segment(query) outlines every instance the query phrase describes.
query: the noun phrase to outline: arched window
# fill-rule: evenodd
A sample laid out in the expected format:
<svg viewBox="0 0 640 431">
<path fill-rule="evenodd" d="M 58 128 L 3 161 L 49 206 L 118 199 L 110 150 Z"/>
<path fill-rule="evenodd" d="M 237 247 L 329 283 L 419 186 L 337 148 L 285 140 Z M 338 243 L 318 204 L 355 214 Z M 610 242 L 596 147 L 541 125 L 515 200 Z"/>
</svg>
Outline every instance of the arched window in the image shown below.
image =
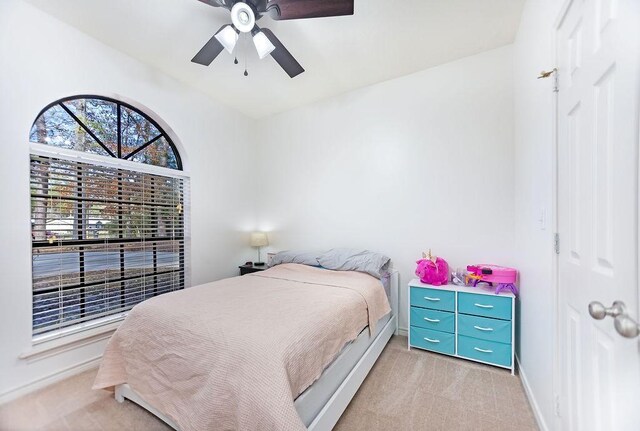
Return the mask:
<svg viewBox="0 0 640 431">
<path fill-rule="evenodd" d="M 30 141 L 39 143 L 158 166 L 181 170 L 182 166 L 179 155 L 170 138 L 153 119 L 130 105 L 123 102 L 99 96 L 74 96 L 54 102 L 41 111 L 33 125 L 30 134 Z"/>
<path fill-rule="evenodd" d="M 76 96 L 57 101 L 44 108 L 34 122 L 30 132 L 31 150 L 31 189 L 33 324 L 34 339 L 43 340 L 61 336 L 121 319 L 132 307 L 145 299 L 185 287 L 185 202 L 187 179 L 182 172 L 180 155 L 170 138 L 152 118 L 128 104 L 100 96 Z"/>
</svg>

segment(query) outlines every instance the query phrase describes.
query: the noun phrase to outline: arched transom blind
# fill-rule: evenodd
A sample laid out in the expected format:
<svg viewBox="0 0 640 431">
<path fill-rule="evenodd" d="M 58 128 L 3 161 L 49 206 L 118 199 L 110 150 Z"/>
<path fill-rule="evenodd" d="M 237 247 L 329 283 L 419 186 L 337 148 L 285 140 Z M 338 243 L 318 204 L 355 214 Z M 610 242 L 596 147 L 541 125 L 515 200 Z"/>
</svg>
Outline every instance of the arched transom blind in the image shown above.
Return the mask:
<svg viewBox="0 0 640 431">
<path fill-rule="evenodd" d="M 30 140 L 34 142 L 142 163 L 181 170 L 182 166 L 178 152 L 168 136 L 153 119 L 131 106 L 122 102 L 98 96 L 82 96 L 62 99 L 47 106 L 38 116 L 31 129 Z"/>
<path fill-rule="evenodd" d="M 100 157 L 94 157 L 89 161 L 64 156 L 64 150 L 52 156 L 31 154 L 31 188 L 33 323 L 33 335 L 38 337 L 62 334 L 74 329 L 82 330 L 118 318 L 141 301 L 160 294 L 183 288 L 185 283 L 184 205 L 186 184 L 184 177 L 142 172 L 112 164 L 99 164 Z M 179 155 L 157 126 L 138 117 L 129 121 L 126 117 L 133 117 L 132 111 L 118 102 L 99 99 L 74 99 L 53 104 L 39 115 L 30 134 L 39 142 L 110 157 L 117 157 L 173 169 L 181 169 Z"/>
</svg>

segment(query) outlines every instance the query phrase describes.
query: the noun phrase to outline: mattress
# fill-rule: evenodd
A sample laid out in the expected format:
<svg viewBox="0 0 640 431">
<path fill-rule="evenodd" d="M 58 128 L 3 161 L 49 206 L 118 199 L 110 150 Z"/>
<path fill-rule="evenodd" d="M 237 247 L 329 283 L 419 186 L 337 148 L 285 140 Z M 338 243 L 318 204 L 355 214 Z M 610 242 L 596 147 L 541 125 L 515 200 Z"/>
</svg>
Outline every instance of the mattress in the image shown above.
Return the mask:
<svg viewBox="0 0 640 431">
<path fill-rule="evenodd" d="M 350 372 L 385 326 L 392 316 L 391 311 L 377 321 L 375 333 L 370 334 L 367 326 L 360 333 L 356 339 L 344 346 L 340 352 L 336 357 L 325 369 L 319 378 L 295 400 L 294 405 L 304 424 L 308 427 Z"/>
<path fill-rule="evenodd" d="M 390 307 L 383 289 L 373 277 L 362 273 L 328 271 L 292 264 L 284 264 L 255 274 L 221 280 L 149 299 L 134 308 L 109 341 L 93 387 L 97 389 L 126 384 L 144 401 L 184 431 L 215 428 L 301 430 L 306 426 L 291 396 L 303 393 L 333 364 L 349 340 L 357 340 L 364 327 L 368 339 L 371 332 L 377 333 L 379 319 L 389 313 Z M 310 401 L 308 415 L 315 419 L 318 411 Z"/>
</svg>

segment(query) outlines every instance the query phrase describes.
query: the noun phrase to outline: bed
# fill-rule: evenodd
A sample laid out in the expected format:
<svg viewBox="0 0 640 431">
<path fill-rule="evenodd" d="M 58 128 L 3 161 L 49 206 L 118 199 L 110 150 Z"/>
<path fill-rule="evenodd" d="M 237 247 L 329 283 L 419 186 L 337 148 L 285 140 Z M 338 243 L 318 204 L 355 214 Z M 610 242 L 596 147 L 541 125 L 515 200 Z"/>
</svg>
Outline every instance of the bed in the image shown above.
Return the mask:
<svg viewBox="0 0 640 431">
<path fill-rule="evenodd" d="M 391 337 L 397 330 L 398 290 L 397 273 L 391 273 L 386 290 L 380 281 L 366 274 L 352 271 L 332 271 L 296 264 L 284 264 L 261 272 L 211 283 L 154 298 L 134 308 L 107 346 L 94 388 L 115 387 L 115 398 L 121 402 L 126 398 L 140 405 L 176 429 L 226 429 L 331 430 Z"/>
</svg>

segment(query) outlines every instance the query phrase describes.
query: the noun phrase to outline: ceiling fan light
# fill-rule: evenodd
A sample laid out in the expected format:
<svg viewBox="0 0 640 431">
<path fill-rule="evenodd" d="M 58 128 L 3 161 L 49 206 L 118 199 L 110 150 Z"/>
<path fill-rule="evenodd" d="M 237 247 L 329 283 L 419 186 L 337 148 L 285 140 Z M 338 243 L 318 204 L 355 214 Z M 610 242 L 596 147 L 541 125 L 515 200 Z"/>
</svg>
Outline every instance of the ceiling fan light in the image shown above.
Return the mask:
<svg viewBox="0 0 640 431">
<path fill-rule="evenodd" d="M 262 59 L 268 55 L 275 50 L 275 47 L 263 32 L 259 31 L 253 35 L 253 42 L 255 46 L 260 59 Z"/>
<path fill-rule="evenodd" d="M 238 40 L 238 33 L 231 25 L 227 25 L 214 36 L 226 50 L 230 53 L 232 53 L 236 44 Z"/>
<path fill-rule="evenodd" d="M 249 5 L 242 1 L 239 1 L 232 6 L 231 13 L 231 19 L 233 24 L 240 32 L 247 33 L 251 31 L 254 27 L 255 23 L 255 15 L 252 8 Z"/>
</svg>

